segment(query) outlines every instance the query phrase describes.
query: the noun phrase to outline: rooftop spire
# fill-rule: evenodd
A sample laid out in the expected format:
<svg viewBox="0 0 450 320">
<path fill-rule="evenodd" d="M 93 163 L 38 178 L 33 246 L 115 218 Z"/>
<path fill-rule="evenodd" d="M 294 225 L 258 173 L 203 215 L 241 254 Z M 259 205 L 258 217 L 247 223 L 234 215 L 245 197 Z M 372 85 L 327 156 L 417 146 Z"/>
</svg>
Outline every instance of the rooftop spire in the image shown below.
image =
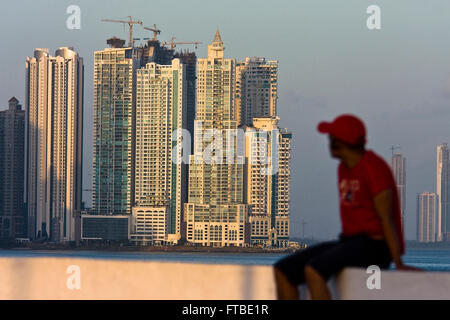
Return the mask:
<svg viewBox="0 0 450 320">
<path fill-rule="evenodd" d="M 223 43 L 221 37 L 219 30 L 217 28 L 213 42 L 216 42 Z"/>
<path fill-rule="evenodd" d="M 213 42 L 209 45 L 208 46 L 208 58 L 223 58 L 224 47 L 219 30 L 217 29 Z"/>
</svg>

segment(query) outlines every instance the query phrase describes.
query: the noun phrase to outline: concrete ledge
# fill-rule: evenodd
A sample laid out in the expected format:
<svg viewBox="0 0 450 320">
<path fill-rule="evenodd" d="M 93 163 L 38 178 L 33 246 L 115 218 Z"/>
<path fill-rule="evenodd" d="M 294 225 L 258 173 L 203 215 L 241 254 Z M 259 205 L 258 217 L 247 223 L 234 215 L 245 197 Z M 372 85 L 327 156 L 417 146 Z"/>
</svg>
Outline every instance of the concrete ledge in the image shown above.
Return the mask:
<svg viewBox="0 0 450 320">
<path fill-rule="evenodd" d="M 381 289 L 367 289 L 367 280 L 370 275 L 366 273 L 364 269 L 354 268 L 347 268 L 339 274 L 336 280 L 336 284 L 337 298 L 345 300 L 351 299 L 368 300 L 393 300 L 404 299 L 408 300 L 445 299 L 450 299 L 450 273 L 446 272 L 425 272 L 403 271 L 381 271 Z"/>
<path fill-rule="evenodd" d="M 225 265 L 213 264 L 176 263 L 148 261 L 92 259 L 82 258 L 35 257 L 21 258 L 5 257 L 0 259 L 0 299 L 107 299 L 192 300 L 271 300 L 276 298 L 276 291 L 272 266 Z M 339 299 L 450 299 L 450 273 L 385 271 L 381 271 L 381 289 L 368 290 L 366 282 L 369 276 L 364 269 L 347 268 L 329 282 L 333 297 Z M 79 269 L 80 289 L 73 288 L 75 274 Z M 302 298 L 307 298 L 306 289 L 302 285 L 301 290 Z"/>
<path fill-rule="evenodd" d="M 276 298 L 272 266 L 221 265 L 215 264 L 171 263 L 145 261 L 84 259 L 44 257 L 46 258 L 0 258 L 0 299 L 119 299 L 180 300 L 185 299 L 194 300 L 215 299 L 219 300 L 264 299 L 270 300 Z M 80 289 L 68 289 L 67 282 L 73 280 L 74 271 L 67 268 L 71 266 L 78 266 L 80 271 Z"/>
</svg>

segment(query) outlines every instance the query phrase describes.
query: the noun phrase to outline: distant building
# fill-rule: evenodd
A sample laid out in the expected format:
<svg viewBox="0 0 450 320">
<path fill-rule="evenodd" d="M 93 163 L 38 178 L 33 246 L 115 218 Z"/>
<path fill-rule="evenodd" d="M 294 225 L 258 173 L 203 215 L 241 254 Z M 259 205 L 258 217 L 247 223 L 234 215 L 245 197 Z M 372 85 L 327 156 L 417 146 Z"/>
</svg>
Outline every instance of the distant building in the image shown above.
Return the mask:
<svg viewBox="0 0 450 320">
<path fill-rule="evenodd" d="M 131 226 L 131 241 L 136 244 L 141 245 L 149 245 L 157 243 L 166 244 L 168 241 L 169 224 L 170 220 L 169 211 L 166 207 L 162 206 L 160 207 L 155 206 L 151 207 L 133 207 Z"/>
<path fill-rule="evenodd" d="M 250 58 L 246 58 L 244 62 L 240 62 L 236 64 L 236 99 L 235 118 L 239 125 L 252 125 L 253 118 L 271 117 L 277 115 L 278 65 L 278 61 L 267 61 L 263 58 L 255 57 Z"/>
<path fill-rule="evenodd" d="M 235 59 L 224 59 L 224 45 L 218 30 L 212 43 L 208 48 L 208 54 L 207 58 L 198 59 L 197 68 L 197 104 L 194 134 L 194 153 L 190 156 L 189 175 L 189 192 L 188 201 L 185 205 L 185 218 L 187 226 L 187 242 L 208 246 L 243 246 L 248 241 L 245 230 L 248 224 L 247 207 L 243 200 L 243 181 L 244 160 L 242 155 L 238 156 L 236 151 L 237 147 L 228 133 L 236 132 L 238 124 L 235 119 L 234 87 Z M 213 142 L 214 154 L 204 153 Z M 206 137 L 215 132 L 214 142 Z"/>
<path fill-rule="evenodd" d="M 185 75 L 186 81 L 185 86 L 186 96 L 185 100 L 187 117 L 186 120 L 186 129 L 190 132 L 191 138 L 191 154 L 193 149 L 194 143 L 194 123 L 196 111 L 196 93 L 197 71 L 197 58 L 195 52 L 182 51 L 175 53 L 174 58 L 178 58 L 185 67 Z"/>
<path fill-rule="evenodd" d="M 185 50 L 176 52 L 174 48 L 168 48 L 161 44 L 159 40 L 151 39 L 145 45 L 136 48 L 136 53 L 140 66 L 144 66 L 151 62 L 160 65 L 171 65 L 173 59 L 178 58 L 185 67 L 184 75 L 186 79 L 185 89 L 186 93 L 185 101 L 187 113 L 186 128 L 190 133 L 193 138 L 196 102 L 196 83 L 197 75 L 196 70 L 197 60 L 196 53 Z M 191 151 L 193 147 L 193 139 L 191 139 Z"/>
<path fill-rule="evenodd" d="M 417 195 L 417 241 L 422 242 L 435 242 L 436 238 L 436 193 L 424 192 Z"/>
<path fill-rule="evenodd" d="M 402 229 L 404 232 L 405 224 L 405 220 L 406 214 L 405 216 L 406 204 L 406 159 L 403 155 L 399 153 L 394 153 L 391 159 L 391 166 L 392 170 L 396 183 L 399 198 L 401 214 L 401 221 Z"/>
<path fill-rule="evenodd" d="M 446 241 L 450 240 L 450 219 L 448 219 L 448 215 L 450 211 L 449 204 L 450 206 L 449 197 L 449 177 L 450 179 L 449 170 L 449 149 L 447 143 L 443 143 L 437 147 L 437 163 L 436 167 L 437 171 L 436 187 L 436 191 L 438 202 L 437 233 L 437 241 Z"/>
<path fill-rule="evenodd" d="M 83 214 L 81 217 L 81 239 L 84 240 L 107 241 L 128 241 L 130 238 L 130 216 L 124 215 L 95 215 Z"/>
<path fill-rule="evenodd" d="M 135 194 L 134 205 L 142 209 L 145 207 L 150 208 L 145 212 L 156 212 L 165 211 L 168 218 L 166 240 L 174 242 L 178 242 L 181 238 L 181 228 L 183 212 L 183 206 L 186 201 L 186 168 L 185 163 L 181 161 L 182 157 L 182 129 L 186 128 L 187 111 L 186 106 L 186 88 L 185 66 L 181 64 L 180 59 L 173 59 L 171 65 L 162 65 L 150 63 L 137 71 L 136 89 L 135 170 L 134 184 L 135 188 Z M 174 149 L 177 154 L 172 154 Z"/>
<path fill-rule="evenodd" d="M 101 215 L 117 214 L 122 215 L 131 215 L 131 209 L 134 196 L 134 138 L 135 76 L 139 63 L 132 48 L 123 48 L 124 41 L 119 39 L 109 39 L 112 48 L 94 52 L 94 100 L 93 183 L 93 213 Z"/>
<path fill-rule="evenodd" d="M 80 221 L 76 218 L 81 210 L 82 194 L 82 165 L 84 70 L 83 59 L 70 47 L 61 47 L 56 52 L 55 57 L 49 55 L 48 49 L 36 49 L 33 57 L 27 57 L 26 62 L 26 139 L 27 143 L 26 156 L 26 201 L 28 213 L 28 231 L 30 239 L 50 239 L 57 242 L 79 240 L 79 225 Z"/>
<path fill-rule="evenodd" d="M 107 42 L 111 47 L 94 53 L 94 110 L 93 213 L 103 215 L 132 215 L 133 207 L 165 206 L 168 211 L 168 237 L 173 241 L 181 240 L 182 214 L 187 186 L 187 165 L 172 166 L 172 148 L 181 138 L 181 134 L 172 142 L 172 131 L 178 129 L 187 129 L 193 137 L 193 123 L 195 114 L 196 78 L 196 54 L 188 52 L 175 52 L 174 47 L 168 48 L 155 39 L 150 40 L 143 46 L 131 48 L 124 47 L 125 41 L 117 38 L 110 38 Z M 191 154 L 187 148 L 184 153 Z"/>
<path fill-rule="evenodd" d="M 141 66 L 145 66 L 148 63 L 153 62 L 160 65 L 170 65 L 174 57 L 175 53 L 174 49 L 170 49 L 162 46 L 159 40 L 149 39 L 145 45 L 139 47 L 135 47 L 137 57 Z"/>
<path fill-rule="evenodd" d="M 246 127 L 246 166 L 245 201 L 249 206 L 249 221 L 251 225 L 251 244 L 256 245 L 287 247 L 289 242 L 290 226 L 290 185 L 291 141 L 292 135 L 284 129 L 278 129 L 279 117 L 253 118 L 253 127 Z"/>
<path fill-rule="evenodd" d="M 17 99 L 14 97 L 9 100 L 9 106 L 8 110 L 0 112 L 0 238 L 21 238 L 26 237 L 26 215 L 24 209 L 24 163 L 25 141 L 25 112 Z"/>
</svg>

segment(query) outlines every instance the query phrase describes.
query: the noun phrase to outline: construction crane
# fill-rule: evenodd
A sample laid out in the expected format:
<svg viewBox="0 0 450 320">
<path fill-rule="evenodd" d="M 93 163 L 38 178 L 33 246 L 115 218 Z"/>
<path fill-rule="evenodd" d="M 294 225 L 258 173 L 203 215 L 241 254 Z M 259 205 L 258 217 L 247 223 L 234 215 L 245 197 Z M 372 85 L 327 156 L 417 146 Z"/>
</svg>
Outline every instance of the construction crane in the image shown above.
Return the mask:
<svg viewBox="0 0 450 320">
<path fill-rule="evenodd" d="M 198 45 L 203 43 L 201 42 L 175 42 L 175 37 L 172 37 L 172 40 L 168 42 L 164 42 L 163 41 L 162 46 L 166 46 L 170 45 L 170 46 L 172 50 L 178 45 L 192 44 L 195 45 L 195 49 L 197 49 Z"/>
<path fill-rule="evenodd" d="M 129 20 L 122 20 L 104 19 L 100 20 L 103 22 L 110 22 L 117 23 L 128 24 L 129 28 L 129 45 L 130 47 L 134 47 L 133 30 L 133 25 L 136 24 L 143 25 L 143 22 L 139 20 L 133 20 L 131 16 L 128 16 Z"/>
<path fill-rule="evenodd" d="M 153 41 L 156 41 L 157 40 L 157 36 L 161 33 L 161 30 L 157 28 L 156 24 L 154 24 L 153 28 L 147 27 L 142 27 L 146 30 L 154 32 L 153 33 Z"/>
</svg>

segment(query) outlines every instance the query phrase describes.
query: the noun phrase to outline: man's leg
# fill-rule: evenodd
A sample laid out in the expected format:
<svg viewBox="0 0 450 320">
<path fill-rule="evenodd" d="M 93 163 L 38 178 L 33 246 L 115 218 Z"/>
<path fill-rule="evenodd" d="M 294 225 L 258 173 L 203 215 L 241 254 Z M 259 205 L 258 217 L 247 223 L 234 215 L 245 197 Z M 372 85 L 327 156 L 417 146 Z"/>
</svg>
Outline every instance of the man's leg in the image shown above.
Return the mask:
<svg viewBox="0 0 450 320">
<path fill-rule="evenodd" d="M 307 285 L 312 300 L 331 300 L 331 295 L 327 283 L 319 273 L 311 266 L 307 265 L 305 268 L 305 277 Z"/>
<path fill-rule="evenodd" d="M 300 298 L 298 290 L 296 286 L 291 283 L 283 273 L 276 268 L 275 269 L 275 278 L 277 289 L 277 299 L 280 300 L 297 300 Z"/>
<path fill-rule="evenodd" d="M 284 257 L 275 264 L 274 269 L 274 273 L 277 289 L 277 299 L 290 299 L 292 300 L 300 298 L 297 286 L 300 284 L 305 283 L 304 268 L 307 262 L 321 253 L 337 244 L 337 241 L 331 241 L 312 246 L 306 249 L 301 250 L 291 255 Z"/>
<path fill-rule="evenodd" d="M 310 294 L 312 299 L 332 299 L 327 284 L 327 282 L 330 277 L 340 271 L 345 267 L 352 266 L 358 266 L 362 267 L 377 263 L 377 261 L 384 261 L 377 258 L 379 250 L 375 249 L 373 243 L 367 236 L 361 235 L 357 235 L 341 240 L 335 245 L 323 251 L 308 261 L 305 267 L 305 277 Z"/>
</svg>

